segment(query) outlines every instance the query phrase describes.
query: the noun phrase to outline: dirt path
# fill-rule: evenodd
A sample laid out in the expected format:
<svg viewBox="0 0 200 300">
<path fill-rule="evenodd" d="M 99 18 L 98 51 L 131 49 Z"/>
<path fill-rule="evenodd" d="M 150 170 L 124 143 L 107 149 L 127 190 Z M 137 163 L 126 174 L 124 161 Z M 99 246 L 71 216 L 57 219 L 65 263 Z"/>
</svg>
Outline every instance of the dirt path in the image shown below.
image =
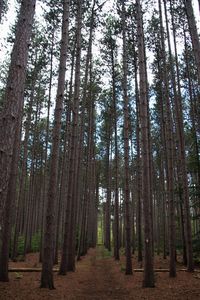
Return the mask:
<svg viewBox="0 0 200 300">
<path fill-rule="evenodd" d="M 93 299 L 105 300 L 112 299 L 130 299 L 128 290 L 125 289 L 116 275 L 112 265 L 116 264 L 111 256 L 106 254 L 104 248 L 100 246 L 95 249 L 90 249 L 88 255 L 82 258 L 80 262 L 78 262 L 76 272 L 67 274 L 66 276 L 58 276 L 56 273 L 54 274 L 55 290 L 41 289 L 39 288 L 40 280 L 40 273 L 10 273 L 10 283 L 0 283 L 0 300 L 19 300 L 56 299 L 82 300 Z M 41 267 L 37 262 L 37 255 L 30 254 L 27 258 L 27 262 L 10 263 L 10 266 L 15 267 Z"/>
<path fill-rule="evenodd" d="M 169 278 L 168 273 L 156 273 L 156 288 L 152 289 L 142 288 L 142 283 L 143 273 L 134 273 L 132 277 L 124 275 L 125 257 L 121 258 L 120 262 L 116 262 L 113 258 L 104 248 L 100 246 L 95 249 L 90 249 L 87 255 L 80 260 L 77 264 L 77 268 L 75 272 L 69 273 L 65 276 L 60 276 L 54 273 L 55 290 L 39 289 L 40 281 L 40 273 L 10 273 L 10 282 L 6 283 L 0 283 L 0 300 L 66 300 L 118 300 L 127 300 L 131 299 L 138 300 L 142 299 L 149 300 L 200 300 L 200 277 L 196 278 L 194 274 L 179 271 L 176 278 Z M 11 267 L 42 267 L 38 262 L 38 254 L 29 254 L 27 258 L 26 262 L 10 263 Z M 163 261 L 161 257 L 156 257 L 156 268 L 166 268 L 168 264 L 167 260 Z M 138 268 L 137 258 L 133 257 L 133 267 Z"/>
<path fill-rule="evenodd" d="M 114 273 L 113 266 L 113 258 L 112 260 L 108 257 L 105 256 L 103 247 L 98 247 L 96 251 L 90 252 L 90 266 L 91 267 L 87 268 L 87 260 L 85 263 L 85 269 L 87 269 L 87 273 L 86 279 L 82 281 L 83 287 L 80 292 L 80 295 L 77 294 L 76 296 L 85 299 L 129 299 L 129 292 L 121 284 L 119 278 L 118 281 Z"/>
</svg>

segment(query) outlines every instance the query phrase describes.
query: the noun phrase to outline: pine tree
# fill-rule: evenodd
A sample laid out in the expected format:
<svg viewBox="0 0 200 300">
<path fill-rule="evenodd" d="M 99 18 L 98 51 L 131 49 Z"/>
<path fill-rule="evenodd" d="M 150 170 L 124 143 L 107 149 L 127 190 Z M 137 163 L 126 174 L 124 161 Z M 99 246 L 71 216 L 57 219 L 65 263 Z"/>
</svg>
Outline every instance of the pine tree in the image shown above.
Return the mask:
<svg viewBox="0 0 200 300">
<path fill-rule="evenodd" d="M 65 86 L 66 60 L 67 56 L 68 42 L 69 14 L 69 8 L 70 0 L 64 0 L 63 3 L 62 35 L 60 54 L 60 60 L 57 91 L 56 102 L 54 117 L 53 137 L 51 155 L 50 172 L 48 190 L 47 208 L 46 219 L 46 225 L 44 235 L 44 243 L 43 250 L 45 254 L 43 257 L 42 265 L 41 284 L 41 288 L 47 288 L 54 289 L 53 276 L 53 261 L 55 234 L 55 209 L 57 188 L 58 176 L 59 149 L 60 137 L 61 123 L 61 119 L 63 107 L 63 102 Z"/>
<path fill-rule="evenodd" d="M 9 220 L 12 206 L 7 200 L 8 187 L 11 171 L 12 161 L 14 154 L 14 143 L 17 133 L 17 127 L 21 124 L 19 120 L 21 120 L 22 114 L 24 94 L 24 87 L 26 75 L 26 70 L 28 55 L 28 50 L 31 34 L 36 0 L 29 0 L 21 3 L 21 5 L 18 22 L 17 21 L 15 40 L 12 52 L 11 59 L 6 88 L 4 100 L 4 105 L 1 112 L 0 119 L 0 174 L 0 201 L 1 205 L 0 210 L 0 219 L 4 222 L 2 226 L 4 233 L 6 223 L 5 214 L 3 218 L 2 209 Z M 8 281 L 8 258 L 9 254 L 8 251 L 9 247 L 5 245 L 3 240 L 0 256 L 0 281 Z M 8 235 L 5 242 L 9 241 L 9 232 Z M 3 232 L 2 236 L 4 236 Z"/>
<path fill-rule="evenodd" d="M 144 274 L 143 287 L 154 287 L 153 255 L 152 248 L 152 222 L 150 218 L 151 214 L 150 213 L 151 200 L 150 179 L 150 168 L 149 151 L 150 147 L 149 142 L 149 130 L 148 107 L 148 94 L 146 65 L 145 50 L 144 40 L 143 25 L 141 7 L 140 0 L 136 1 L 137 7 L 137 19 L 138 41 L 138 52 L 139 64 L 140 86 L 140 109 L 141 135 L 141 141 L 142 163 L 142 191 L 143 205 L 144 227 Z"/>
</svg>

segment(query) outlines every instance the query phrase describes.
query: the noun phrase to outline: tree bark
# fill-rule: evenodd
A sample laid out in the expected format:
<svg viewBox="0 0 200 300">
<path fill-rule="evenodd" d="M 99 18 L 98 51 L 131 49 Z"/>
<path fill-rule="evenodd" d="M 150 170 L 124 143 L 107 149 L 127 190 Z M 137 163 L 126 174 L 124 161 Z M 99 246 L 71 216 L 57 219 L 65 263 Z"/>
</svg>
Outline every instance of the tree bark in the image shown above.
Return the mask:
<svg viewBox="0 0 200 300">
<path fill-rule="evenodd" d="M 200 86 L 200 45 L 198 33 L 193 9 L 191 0 L 185 0 L 185 7 L 188 21 L 189 29 L 192 41 L 193 48 L 195 60 L 196 60 L 196 64 L 198 77 L 198 82 Z"/>
<path fill-rule="evenodd" d="M 78 144 L 78 117 L 80 98 L 79 100 L 80 88 L 80 70 L 81 48 L 81 29 L 82 19 L 81 15 L 82 11 L 82 0 L 78 0 L 77 3 L 76 31 L 76 52 L 75 75 L 75 84 L 73 101 L 72 106 L 72 113 L 73 111 L 72 120 L 71 137 L 69 147 L 70 147 L 69 162 L 69 169 L 68 186 L 67 197 L 66 220 L 64 232 L 63 249 L 60 267 L 59 274 L 61 275 L 65 275 L 67 271 L 75 271 L 75 259 L 76 237 L 76 227 L 77 215 L 76 206 L 77 208 L 76 190 L 77 186 L 76 185 L 77 180 L 76 176 L 77 164 L 77 158 L 78 150 L 77 152 Z M 66 245 L 68 249 L 64 249 L 64 245 Z"/>
<path fill-rule="evenodd" d="M 127 58 L 126 31 L 125 10 L 125 6 L 124 1 L 120 1 L 122 2 L 122 23 L 123 45 L 123 89 L 124 111 L 124 153 L 125 175 L 124 173 L 125 180 L 124 194 L 125 198 L 125 227 L 126 237 L 125 235 L 126 241 L 126 269 L 125 274 L 127 275 L 131 275 L 132 273 L 131 246 L 131 231 L 130 208 L 130 194 L 129 179 L 130 181 L 129 174 L 129 113 L 128 109 L 129 101 L 128 97 L 127 78 L 128 74 L 127 65 Z"/>
<path fill-rule="evenodd" d="M 63 107 L 63 102 L 65 86 L 66 60 L 67 56 L 68 42 L 69 18 L 69 10 L 70 0 L 64 0 L 63 3 L 62 35 L 60 54 L 60 58 L 59 73 L 57 91 L 56 100 L 56 104 L 54 116 L 53 138 L 51 154 L 50 171 L 49 183 L 48 190 L 47 209 L 46 216 L 46 226 L 44 236 L 44 242 L 43 253 L 46 253 L 43 257 L 42 269 L 41 278 L 41 288 L 47 288 L 54 289 L 53 276 L 53 259 L 54 251 L 55 229 L 55 207 L 57 190 L 58 174 L 59 152 L 60 135 L 61 125 L 61 119 Z"/>
<path fill-rule="evenodd" d="M 176 79 L 174 70 L 173 65 L 173 60 L 171 48 L 170 36 L 168 22 L 167 9 L 166 4 L 166 0 L 164 0 L 165 15 L 166 23 L 167 35 L 169 51 L 170 66 L 172 81 L 172 87 L 174 95 L 175 112 L 176 128 L 177 132 L 178 148 L 178 153 L 180 164 L 180 172 L 181 182 L 183 189 L 184 213 L 185 236 L 186 240 L 187 256 L 187 261 L 188 271 L 193 271 L 194 267 L 193 259 L 192 240 L 191 222 L 190 217 L 189 193 L 188 186 L 188 182 L 186 165 L 185 144 L 184 131 L 183 122 L 182 101 L 179 80 L 179 70 L 177 66 L 177 55 L 175 56 L 176 60 L 177 81 L 176 83 Z M 176 53 L 176 46 L 175 31 L 174 35 L 175 55 Z M 178 92 L 177 89 L 177 82 L 178 84 Z"/>
<path fill-rule="evenodd" d="M 2 220 L 2 208 L 8 209 L 7 204 L 10 208 L 13 206 L 6 202 L 7 197 L 9 180 L 10 176 L 12 161 L 15 149 L 13 148 L 15 138 L 16 130 L 22 115 L 23 99 L 24 89 L 26 74 L 26 70 L 28 55 L 28 48 L 31 35 L 34 12 L 35 12 L 35 0 L 28 1 L 22 1 L 16 31 L 16 36 L 12 52 L 5 94 L 4 105 L 0 117 L 0 189 L 0 219 Z M 8 280 L 6 268 L 1 270 L 0 275 L 0 280 L 4 281 Z"/>
<path fill-rule="evenodd" d="M 161 73 L 161 78 L 163 81 L 163 90 L 162 94 L 163 98 L 163 102 L 165 103 L 165 107 L 164 111 L 166 112 L 165 120 L 166 120 L 165 126 L 166 134 L 166 164 L 167 172 L 166 170 L 167 178 L 167 196 L 169 204 L 169 241 L 170 263 L 170 277 L 176 277 L 175 250 L 175 232 L 174 199 L 174 182 L 173 177 L 174 179 L 173 155 L 173 127 L 171 111 L 169 95 L 169 85 L 167 77 L 167 73 L 166 58 L 165 49 L 164 34 L 162 16 L 161 1 L 159 0 L 160 25 L 161 47 L 161 61 L 163 65 L 163 70 Z"/>
<path fill-rule="evenodd" d="M 147 81 L 146 65 L 145 56 L 145 49 L 144 40 L 143 25 L 141 7 L 140 0 L 136 0 L 137 8 L 137 19 L 138 41 L 139 67 L 140 83 L 140 111 L 141 133 L 141 140 L 142 162 L 142 192 L 143 204 L 144 226 L 144 272 L 143 287 L 155 287 L 154 276 L 153 264 L 152 241 L 152 224 L 150 210 L 151 203 L 150 186 L 150 174 L 149 145 L 149 132 L 148 125 L 149 127 L 148 112 L 148 99 L 147 90 L 148 92 Z"/>
<path fill-rule="evenodd" d="M 119 260 L 120 259 L 119 250 L 119 186 L 118 188 L 119 182 L 119 176 L 118 174 L 119 170 L 118 163 L 119 157 L 117 129 L 117 112 L 116 85 L 116 76 L 115 67 L 114 52 L 113 45 L 111 45 L 111 52 L 112 72 L 112 92 L 113 106 L 114 126 L 114 144 L 115 158 L 114 162 L 115 166 L 114 165 L 115 171 L 114 170 L 115 182 L 115 195 L 114 216 L 114 256 L 115 260 Z"/>
</svg>

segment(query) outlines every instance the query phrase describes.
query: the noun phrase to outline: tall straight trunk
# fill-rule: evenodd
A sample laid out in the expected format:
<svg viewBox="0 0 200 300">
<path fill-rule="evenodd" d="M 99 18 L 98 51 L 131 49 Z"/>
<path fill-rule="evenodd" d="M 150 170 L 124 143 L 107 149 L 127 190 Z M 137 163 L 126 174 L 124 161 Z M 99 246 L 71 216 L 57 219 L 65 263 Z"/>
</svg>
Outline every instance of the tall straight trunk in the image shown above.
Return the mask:
<svg viewBox="0 0 200 300">
<path fill-rule="evenodd" d="M 140 0 L 136 0 L 137 8 L 137 19 L 138 41 L 139 70 L 140 82 L 140 109 L 141 135 L 141 140 L 142 162 L 142 190 L 143 204 L 144 226 L 144 272 L 143 287 L 154 287 L 155 283 L 154 282 L 153 255 L 152 250 L 152 224 L 150 210 L 151 212 L 150 177 L 149 142 L 149 134 L 148 105 L 148 97 L 147 93 L 148 89 L 147 84 L 147 77 L 145 55 L 144 35 L 143 30 L 143 24 L 142 17 Z"/>
<path fill-rule="evenodd" d="M 30 252 L 31 238 L 31 233 L 30 235 L 31 229 L 31 224 L 33 216 L 33 210 L 34 196 L 35 198 L 34 192 L 34 188 L 36 177 L 36 165 L 37 157 L 36 159 L 37 153 L 37 146 L 38 130 L 37 125 L 40 118 L 40 112 L 41 108 L 39 104 L 39 99 L 37 99 L 36 106 L 35 115 L 35 119 L 33 129 L 33 141 L 31 151 L 31 165 L 30 170 L 31 168 L 30 175 L 30 183 L 27 198 L 27 211 L 25 214 L 25 233 L 24 248 L 24 252 L 23 254 L 25 259 L 25 257 L 27 252 Z M 27 147 L 29 145 L 24 145 L 26 146 L 26 150 L 28 150 Z M 27 162 L 25 162 L 25 165 L 27 165 Z"/>
<path fill-rule="evenodd" d="M 66 153 L 65 141 L 63 154 L 60 150 L 60 157 L 62 157 L 60 164 L 60 171 L 58 175 L 58 180 L 57 189 L 58 187 L 57 193 L 58 193 L 56 205 L 56 213 L 55 232 L 55 238 L 54 255 L 54 259 L 53 257 L 54 264 L 58 264 L 58 257 L 60 233 L 61 215 L 61 206 L 63 198 L 62 195 L 63 190 L 64 186 L 65 170 L 65 164 L 64 166 L 65 160 L 65 151 Z"/>
<path fill-rule="evenodd" d="M 161 1 L 159 0 L 160 25 L 161 47 L 161 61 L 163 65 L 163 70 L 161 73 L 161 78 L 163 82 L 163 90 L 162 94 L 163 102 L 165 101 L 166 120 L 166 124 L 164 130 L 166 130 L 166 141 L 167 141 L 165 146 L 166 150 L 167 186 L 167 193 L 169 205 L 169 241 L 170 263 L 170 274 L 169 272 L 170 277 L 176 277 L 175 250 L 175 222 L 174 209 L 175 211 L 174 204 L 174 182 L 173 177 L 174 179 L 173 155 L 173 128 L 171 111 L 169 95 L 169 85 L 167 77 L 166 55 L 165 50 L 164 34 L 163 25 L 162 14 Z"/>
<path fill-rule="evenodd" d="M 66 149 L 67 153 L 65 154 L 66 158 L 65 166 L 66 170 L 66 184 L 64 196 L 64 201 L 63 206 L 64 210 L 63 215 L 63 230 L 62 249 L 61 260 L 59 272 L 59 275 L 64 275 L 66 274 L 67 266 L 67 260 L 68 240 L 70 216 L 70 203 L 68 199 L 67 198 L 69 185 L 70 167 L 69 169 L 70 164 L 71 148 L 70 150 L 71 140 L 71 132 L 72 134 L 71 121 L 72 100 L 73 88 L 73 83 L 74 67 L 75 55 L 76 41 L 74 41 L 74 47 L 72 52 L 71 63 L 71 72 L 70 76 L 69 93 L 69 101 L 70 113 L 68 117 L 68 121 L 66 125 L 67 126 L 66 128 L 67 132 L 65 132 L 66 138 L 66 144 L 67 142 Z"/>
<path fill-rule="evenodd" d="M 124 189 L 125 203 L 125 227 L 126 237 L 125 235 L 126 241 L 126 272 L 125 270 L 126 275 L 131 275 L 132 273 L 131 244 L 131 231 L 130 208 L 130 191 L 129 182 L 130 178 L 129 173 L 129 112 L 128 108 L 129 102 L 128 96 L 127 79 L 128 74 L 127 59 L 126 31 L 125 10 L 125 6 L 124 1 L 120 1 L 122 2 L 122 23 L 123 45 L 123 89 L 124 111 L 124 156 L 125 172 L 124 177 L 125 185 Z"/>
<path fill-rule="evenodd" d="M 65 275 L 67 271 L 75 271 L 75 262 L 76 230 L 76 219 L 77 215 L 76 211 L 77 203 L 77 199 L 73 196 L 77 195 L 75 190 L 77 187 L 75 183 L 77 182 L 76 173 L 77 162 L 78 134 L 79 105 L 80 99 L 79 100 L 80 88 L 80 70 L 81 48 L 81 32 L 82 16 L 81 18 L 82 10 L 82 0 L 77 0 L 76 39 L 76 52 L 75 75 L 75 85 L 73 101 L 72 106 L 72 113 L 73 111 L 72 120 L 71 137 L 69 146 L 70 148 L 69 169 L 68 184 L 67 197 L 66 220 L 64 232 L 63 248 L 61 261 L 59 273 L 61 275 Z M 67 248 L 63 249 L 66 244 Z"/>
<path fill-rule="evenodd" d="M 17 255 L 19 231 L 20 224 L 20 220 L 23 202 L 24 202 L 25 188 L 26 178 L 27 166 L 28 148 L 29 130 L 30 132 L 31 118 L 33 102 L 34 99 L 32 93 L 34 93 L 33 86 L 29 104 L 28 111 L 27 120 L 26 118 L 25 134 L 23 144 L 23 156 L 21 169 L 21 173 L 19 185 L 19 190 L 17 208 L 16 218 L 14 234 L 13 249 L 12 255 L 12 259 L 15 260 Z"/>
<path fill-rule="evenodd" d="M 86 254 L 88 246 L 87 235 L 87 224 L 88 212 L 90 204 L 90 197 L 91 199 L 90 190 L 91 170 L 91 161 L 92 141 L 92 137 L 91 132 L 92 128 L 91 123 L 92 119 L 91 112 L 91 103 L 90 103 L 89 104 L 88 111 L 87 116 L 88 114 L 88 119 L 87 140 L 87 150 L 86 165 L 86 169 L 84 175 L 85 179 L 84 181 L 84 185 L 82 202 L 81 229 L 78 253 L 78 259 L 80 259 L 80 256 Z M 91 96 L 89 101 L 89 102 L 91 102 Z"/>
<path fill-rule="evenodd" d="M 117 261 L 118 260 L 120 259 L 119 252 L 119 185 L 119 174 L 118 176 L 119 169 L 118 162 L 119 158 L 117 128 L 117 113 L 116 84 L 116 74 L 115 70 L 114 51 L 113 46 L 111 46 L 111 52 L 112 72 L 112 94 L 113 106 L 114 126 L 114 145 L 115 159 L 114 164 L 115 164 L 114 168 L 115 168 L 114 174 L 115 180 L 115 194 L 114 215 L 114 257 Z"/>
<path fill-rule="evenodd" d="M 6 200 L 7 199 L 8 187 L 13 157 L 15 149 L 13 147 L 16 133 L 16 129 L 19 124 L 22 114 L 24 88 L 26 75 L 26 70 L 28 55 L 28 48 L 31 35 L 34 12 L 35 12 L 35 0 L 29 0 L 31 1 L 22 2 L 20 10 L 19 17 L 16 29 L 16 35 L 11 57 L 11 61 L 8 76 L 5 94 L 4 105 L 1 112 L 0 119 L 0 192 L 0 218 L 2 221 L 2 210 L 5 205 L 5 210 L 12 207 Z M 0 268 L 0 281 L 7 281 L 8 279 L 7 268 Z M 0 261 L 4 261 L 6 266 L 9 254 L 5 254 L 6 260 L 2 257 L 1 253 Z"/>
<path fill-rule="evenodd" d="M 199 151 L 197 127 L 198 127 L 196 120 L 197 112 L 196 105 L 194 97 L 192 88 L 191 71 L 189 64 L 188 49 L 188 47 L 186 37 L 186 33 L 184 28 L 184 35 L 185 51 L 185 55 L 186 71 L 188 84 L 188 88 L 190 100 L 190 116 L 192 124 L 192 133 L 194 141 L 195 153 L 197 164 L 197 173 L 198 171 L 197 179 L 197 183 L 199 187 L 200 185 L 200 164 Z M 197 198 L 200 198 L 200 194 L 199 197 Z"/>
<path fill-rule="evenodd" d="M 42 269 L 41 278 L 41 288 L 47 288 L 54 289 L 53 276 L 53 260 L 54 250 L 55 228 L 55 209 L 57 189 L 58 175 L 59 151 L 60 136 L 61 124 L 61 119 L 63 107 L 63 102 L 65 86 L 66 60 L 67 56 L 68 40 L 69 14 L 69 10 L 70 0 L 64 0 L 63 3 L 62 35 L 61 43 L 60 56 L 60 61 L 59 70 L 57 91 L 56 100 L 56 104 L 54 116 L 53 138 L 52 145 L 50 167 L 50 171 L 48 191 L 47 205 L 46 220 L 46 226 L 44 236 L 44 240 L 43 253 L 46 253 L 43 257 Z"/>
<path fill-rule="evenodd" d="M 16 130 L 15 136 L 14 149 L 15 149 L 14 153 L 12 157 L 12 165 L 10 177 L 9 181 L 8 190 L 5 209 L 3 218 L 2 239 L 2 244 L 0 256 L 0 276 L 5 273 L 4 277 L 5 276 L 3 281 L 9 281 L 8 274 L 9 249 L 11 234 L 11 228 L 12 224 L 11 222 L 12 212 L 14 211 L 14 207 L 16 198 L 16 190 L 18 171 L 18 164 L 20 152 L 21 130 L 21 119 L 19 119 L 19 123 Z"/>
<path fill-rule="evenodd" d="M 107 251 L 111 251 L 111 165 L 110 161 L 111 143 L 111 133 L 112 129 L 111 122 L 111 112 L 108 107 L 108 118 L 106 121 L 107 128 L 106 137 L 107 141 L 106 142 L 106 185 L 106 206 L 105 233 L 105 247 L 109 250 Z"/>
<path fill-rule="evenodd" d="M 189 28 L 190 33 L 192 41 L 194 55 L 196 63 L 198 79 L 199 86 L 200 84 L 200 44 L 199 37 L 196 24 L 194 13 L 191 0 L 186 0 L 184 1 L 185 5 L 185 8 L 187 16 Z"/>
<path fill-rule="evenodd" d="M 180 150 L 178 151 L 179 157 L 179 165 L 177 168 L 178 172 L 178 176 L 182 176 L 183 194 L 183 199 L 185 212 L 184 218 L 186 219 L 185 224 L 185 229 L 183 225 L 182 227 L 182 232 L 183 254 L 183 262 L 188 265 L 188 270 L 194 268 L 193 264 L 192 235 L 187 231 L 191 231 L 190 215 L 189 211 L 189 196 L 188 183 L 186 165 L 185 145 L 184 130 L 183 112 L 181 92 L 180 74 L 178 58 L 177 46 L 176 31 L 176 27 L 174 17 L 173 4 L 171 0 L 170 1 L 170 9 L 172 21 L 173 36 L 175 56 L 176 77 L 177 79 L 177 96 L 175 95 L 175 103 L 176 117 L 178 125 L 177 124 L 178 141 Z M 182 193 L 180 190 L 180 194 L 181 218 L 182 225 L 184 221 L 182 217 Z M 183 236 L 187 234 L 187 237 Z M 191 91 L 189 88 L 189 93 Z M 178 180 L 181 182 L 181 179 Z M 186 239 L 187 241 L 187 246 L 186 243 Z M 170 51 L 170 46 L 169 49 Z"/>
<path fill-rule="evenodd" d="M 85 193 L 84 189 L 87 184 L 87 173 L 88 163 L 86 163 L 86 170 L 84 174 L 83 170 L 84 170 L 83 166 L 84 138 L 85 129 L 87 98 L 88 100 L 88 86 L 89 66 L 91 70 L 92 58 L 92 43 L 94 26 L 95 14 L 95 10 L 96 0 L 93 1 L 93 2 L 90 20 L 89 37 L 88 47 L 87 51 L 85 71 L 83 90 L 82 102 L 81 115 L 81 121 L 79 139 L 78 159 L 77 180 L 77 184 L 78 189 L 77 198 L 79 203 L 78 208 L 80 223 L 79 237 L 78 246 L 78 251 L 77 260 L 81 259 L 80 258 L 82 252 L 83 255 L 83 237 L 85 229 L 83 224 L 86 216 L 85 215 Z M 89 141 L 87 144 L 88 148 L 90 148 Z M 81 196 L 83 191 L 83 197 Z M 80 204 L 82 199 L 82 205 Z M 90 98 L 89 102 L 92 100 Z M 88 153 L 90 152 L 88 149 Z M 85 178 L 85 183 L 84 181 Z"/>
<path fill-rule="evenodd" d="M 75 266 L 76 244 L 76 237 L 77 211 L 78 204 L 77 195 L 77 190 L 78 188 L 77 183 L 78 161 L 78 140 L 79 118 L 80 94 L 80 73 L 81 51 L 81 46 L 82 38 L 81 34 L 82 20 L 82 8 L 83 0 L 77 0 L 77 21 L 76 42 L 77 40 L 76 49 L 76 54 L 75 77 L 75 83 L 73 104 L 72 129 L 72 135 L 70 149 L 71 147 L 69 170 L 70 168 L 70 173 L 68 185 L 69 185 L 68 189 L 68 193 L 67 200 L 70 205 L 69 235 L 68 243 L 67 262 L 67 271 L 75 271 Z"/>
<path fill-rule="evenodd" d="M 135 81 L 136 101 L 136 118 L 137 116 L 136 123 L 136 133 L 137 153 L 137 168 L 136 172 L 137 176 L 136 180 L 137 188 L 137 231 L 138 251 L 138 261 L 141 262 L 142 260 L 142 221 L 141 219 L 142 215 L 142 211 L 141 206 L 142 208 L 141 201 L 142 201 L 141 194 L 142 185 L 141 178 L 141 163 L 140 136 L 140 123 L 139 118 L 140 114 L 139 109 L 139 94 L 137 76 L 137 69 L 135 69 Z"/>
<path fill-rule="evenodd" d="M 135 171 L 133 165 L 134 167 L 134 155 L 133 150 L 134 148 L 133 143 L 133 139 L 132 137 L 131 139 L 131 163 L 132 169 L 130 172 L 131 182 L 130 180 L 131 188 L 131 238 L 132 250 L 132 254 L 134 255 L 136 248 L 136 234 L 135 227 L 136 206 L 136 199 L 137 195 L 135 198 L 135 185 L 136 187 L 135 180 Z M 133 128 L 131 128 L 131 136 L 133 137 Z"/>
<path fill-rule="evenodd" d="M 92 246 L 91 242 L 90 240 L 93 229 L 91 227 L 91 223 L 92 219 L 96 216 L 95 215 L 94 213 L 93 215 L 91 209 L 95 202 L 94 191 L 94 184 L 95 180 L 94 167 L 95 160 L 94 153 L 94 141 L 93 143 L 94 137 L 94 97 L 92 91 L 92 69 L 90 66 L 90 84 L 89 97 L 88 118 L 89 116 L 88 125 L 88 145 L 87 166 L 87 179 L 85 183 L 85 196 L 87 197 L 86 204 L 85 225 L 83 239 L 83 251 L 86 255 L 88 248 Z"/>
<path fill-rule="evenodd" d="M 187 256 L 186 245 L 185 234 L 184 223 L 183 206 L 182 202 L 183 202 L 182 198 L 182 194 L 181 192 L 179 196 L 180 208 L 180 214 L 181 230 L 182 245 L 183 253 L 183 264 L 186 265 L 187 265 Z"/>
<path fill-rule="evenodd" d="M 160 184 L 159 184 L 161 196 L 161 202 L 162 207 L 161 209 L 161 213 L 164 217 L 162 219 L 162 224 L 163 246 L 163 259 L 166 259 L 166 203 L 166 195 L 165 178 L 168 178 L 168 169 L 167 154 L 166 121 L 166 114 L 164 114 L 166 105 L 165 97 L 169 96 L 168 95 L 168 83 L 166 75 L 166 71 L 165 52 L 163 52 L 163 46 L 164 46 L 162 38 L 163 38 L 163 31 L 161 34 L 161 47 L 158 48 L 157 62 L 158 64 L 158 75 L 160 79 L 162 84 L 164 84 L 165 88 L 166 89 L 162 89 L 162 85 L 161 84 L 160 96 L 161 96 L 158 100 L 159 122 L 161 134 L 161 142 L 160 157 L 159 172 Z M 162 23 L 162 18 L 160 18 L 160 31 L 163 30 Z M 161 6 L 158 7 L 161 8 Z M 162 60 L 162 65 L 161 63 Z M 159 100 L 161 99 L 162 101 Z"/>
<path fill-rule="evenodd" d="M 161 197 L 162 201 L 161 216 L 163 216 L 162 219 L 162 225 L 163 247 L 163 259 L 166 259 L 166 196 L 165 183 L 164 168 L 163 157 L 161 154 L 161 158 L 160 175 L 160 183 Z"/>
<path fill-rule="evenodd" d="M 60 230 L 65 221 L 65 209 L 67 204 L 66 203 L 65 204 L 67 188 L 68 176 L 69 158 L 68 160 L 69 154 L 68 148 L 70 137 L 70 133 L 71 111 L 71 93 L 72 83 L 73 71 L 74 53 L 72 56 L 72 62 L 71 79 L 69 91 L 69 98 L 68 102 L 66 106 L 66 115 L 64 135 L 64 147 L 62 155 L 61 170 L 60 176 L 59 193 L 58 206 L 58 210 L 56 228 L 56 234 L 55 251 L 54 264 L 58 264 L 59 246 L 59 242 L 61 239 L 61 245 L 62 243 L 63 230 Z"/>
<path fill-rule="evenodd" d="M 171 47 L 170 36 L 168 22 L 167 10 L 166 5 L 166 0 L 164 0 L 165 14 L 167 33 L 169 52 L 170 63 L 172 80 L 172 87 L 174 95 L 175 113 L 176 125 L 178 145 L 178 152 L 180 164 L 180 172 L 181 182 L 183 189 L 184 214 L 185 236 L 186 240 L 187 256 L 187 267 L 188 271 L 193 271 L 194 269 L 193 257 L 192 242 L 192 234 L 191 227 L 190 212 L 189 197 L 188 182 L 186 165 L 185 144 L 183 121 L 182 102 L 179 77 L 179 72 L 177 58 L 175 31 L 175 27 L 173 28 L 173 32 L 175 51 L 176 67 L 177 83 L 174 70 L 173 65 L 173 61 Z M 178 83 L 178 92 L 177 89 L 177 85 Z"/>
<path fill-rule="evenodd" d="M 137 230 L 138 256 L 138 261 L 141 262 L 142 260 L 142 223 L 141 216 L 142 218 L 141 205 L 141 188 L 142 190 L 141 181 L 141 159 L 140 130 L 140 125 L 139 98 L 139 91 L 137 75 L 138 75 L 138 64 L 136 51 L 135 46 L 135 41 L 133 45 L 134 49 L 134 67 L 135 87 L 136 108 L 136 141 L 137 155 L 136 176 L 136 181 L 137 201 L 137 205 L 136 203 L 137 210 L 136 215 L 136 219 L 137 227 L 136 225 Z M 134 35 L 132 35 L 133 37 L 133 42 L 134 40 Z"/>
<path fill-rule="evenodd" d="M 45 219 L 46 197 L 47 182 L 48 170 L 48 163 L 47 165 L 48 159 L 48 155 L 49 135 L 49 125 L 50 117 L 51 97 L 52 90 L 53 70 L 53 61 L 54 45 L 55 41 L 54 40 L 54 33 L 55 29 L 53 28 L 51 45 L 50 52 L 50 69 L 49 80 L 48 95 L 47 114 L 46 118 L 47 118 L 46 126 L 45 143 L 44 163 L 43 178 L 43 192 L 42 205 L 41 209 L 42 211 L 41 224 L 41 228 L 40 247 L 40 254 L 39 261 L 42 262 L 42 252 L 43 246 Z"/>
</svg>

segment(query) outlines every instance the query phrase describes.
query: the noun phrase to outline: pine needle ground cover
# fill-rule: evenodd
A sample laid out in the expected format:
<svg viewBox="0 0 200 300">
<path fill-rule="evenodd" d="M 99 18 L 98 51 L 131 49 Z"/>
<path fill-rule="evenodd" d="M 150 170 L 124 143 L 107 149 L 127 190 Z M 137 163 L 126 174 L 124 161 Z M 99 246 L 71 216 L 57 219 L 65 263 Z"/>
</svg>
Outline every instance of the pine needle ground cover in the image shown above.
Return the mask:
<svg viewBox="0 0 200 300">
<path fill-rule="evenodd" d="M 66 277 L 60 276 L 55 272 L 54 277 L 56 289 L 51 291 L 47 289 L 38 289 L 38 285 L 40 280 L 40 273 L 36 272 L 27 273 L 19 272 L 10 272 L 10 283 L 0 283 L 0 299 L 8 300 L 21 299 L 27 299 L 31 300 L 46 299 L 100 299 L 104 300 L 115 299 L 146 299 L 150 300 L 163 299 L 182 299 L 199 299 L 200 295 L 200 282 L 199 273 L 192 274 L 188 272 L 177 272 L 177 278 L 169 278 L 168 272 L 156 272 L 156 288 L 152 289 L 142 288 L 141 285 L 143 278 L 142 272 L 134 272 L 133 276 L 126 276 L 122 268 L 125 263 L 124 255 L 119 262 L 114 261 L 113 257 L 107 253 L 103 246 L 99 246 L 95 249 L 90 249 L 88 255 L 84 257 L 78 262 L 76 271 L 68 273 Z M 10 267 L 30 267 L 34 268 L 42 266 L 38 262 L 38 253 L 27 254 L 27 262 L 10 262 Z M 169 260 L 163 260 L 161 257 L 155 256 L 155 269 L 163 269 L 168 268 Z M 141 268 L 141 264 L 137 262 L 136 257 L 133 257 L 133 269 Z M 179 264 L 176 270 L 183 269 L 183 265 Z"/>
</svg>

